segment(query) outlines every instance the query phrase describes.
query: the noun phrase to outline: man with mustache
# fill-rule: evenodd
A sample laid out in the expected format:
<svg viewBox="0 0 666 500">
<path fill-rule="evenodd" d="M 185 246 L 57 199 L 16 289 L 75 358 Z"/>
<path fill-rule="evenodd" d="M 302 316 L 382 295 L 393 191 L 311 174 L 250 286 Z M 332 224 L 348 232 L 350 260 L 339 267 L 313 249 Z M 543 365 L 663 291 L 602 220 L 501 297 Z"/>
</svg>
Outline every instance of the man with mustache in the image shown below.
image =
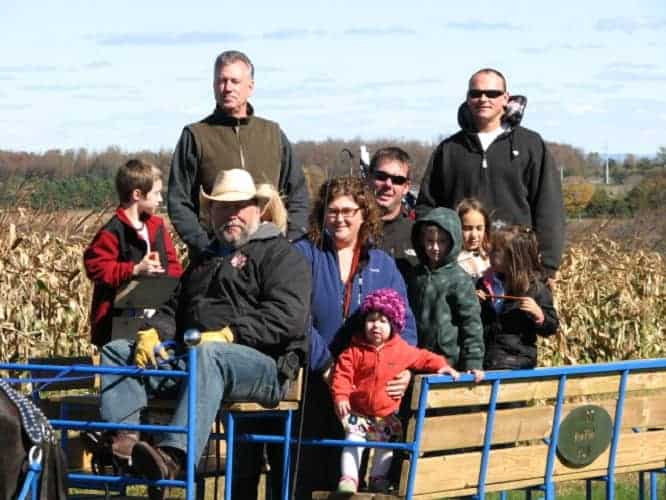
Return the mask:
<svg viewBox="0 0 666 500">
<path fill-rule="evenodd" d="M 466 100 L 459 109 L 458 120 L 462 130 L 441 142 L 433 152 L 421 185 L 416 208 L 418 217 L 425 215 L 431 209 L 438 206 L 454 209 L 463 198 L 473 197 L 479 199 L 495 220 L 530 226 L 536 231 L 544 266 L 552 279 L 559 267 L 564 243 L 565 221 L 559 171 L 539 134 L 520 125 L 526 101 L 522 96 L 510 97 L 504 76 L 493 68 L 484 68 L 474 73 L 469 81 Z"/>
<path fill-rule="evenodd" d="M 102 364 L 112 366 L 155 365 L 158 358 L 167 356 L 160 343 L 173 339 L 180 345 L 185 330 L 196 329 L 201 332 L 201 343 L 195 347 L 198 358 L 195 451 L 195 464 L 199 461 L 221 401 L 253 401 L 272 408 L 283 398 L 307 356 L 306 328 L 311 290 L 310 270 L 305 260 L 272 222 L 261 222 L 261 210 L 266 200 L 257 191 L 252 177 L 246 170 L 232 169 L 221 172 L 208 193 L 202 189 L 200 195 L 201 210 L 208 215 L 214 236 L 212 243 L 187 268 L 172 299 L 153 316 L 145 320 L 133 344 L 124 339 L 107 343 L 102 350 Z M 146 406 L 148 393 L 164 397 L 165 378 L 154 377 L 145 380 L 132 377 L 102 376 L 101 414 L 106 421 L 137 424 L 142 408 Z M 155 447 L 141 440 L 123 453 L 131 455 L 133 468 L 138 474 L 155 480 L 176 478 L 183 470 L 187 447 L 185 434 L 163 433 Z M 233 492 L 236 498 L 256 498 L 261 462 L 261 445 L 244 444 L 234 457 L 239 468 L 234 472 Z M 180 390 L 170 425 L 185 426 L 187 422 L 187 390 Z M 281 451 L 269 449 L 274 493 L 278 499 L 281 485 Z M 151 499 L 164 499 L 164 491 L 151 489 Z"/>
<path fill-rule="evenodd" d="M 402 202 L 411 187 L 410 178 L 411 160 L 407 152 L 398 147 L 384 147 L 375 152 L 370 162 L 367 180 L 370 187 L 374 192 L 377 203 L 382 211 L 383 231 L 382 237 L 376 246 L 394 257 L 398 268 L 407 282 L 411 270 L 419 262 L 411 242 L 411 233 L 413 222 L 404 212 Z"/>
<path fill-rule="evenodd" d="M 257 183 L 269 183 L 276 187 L 286 202 L 289 217 L 287 236 L 291 241 L 304 234 L 309 208 L 309 198 L 302 166 L 296 164 L 289 141 L 277 123 L 258 117 L 249 101 L 254 89 L 254 66 L 246 54 L 232 50 L 221 53 L 215 60 L 213 89 L 216 103 L 214 112 L 199 122 L 187 125 L 183 131 L 173 156 L 167 196 L 169 216 L 178 233 L 187 245 L 192 257 L 206 249 L 212 237 L 199 223 L 200 209 L 198 195 L 200 185 L 207 193 L 211 190 L 214 180 L 220 171 L 236 168 L 247 169 Z"/>
</svg>

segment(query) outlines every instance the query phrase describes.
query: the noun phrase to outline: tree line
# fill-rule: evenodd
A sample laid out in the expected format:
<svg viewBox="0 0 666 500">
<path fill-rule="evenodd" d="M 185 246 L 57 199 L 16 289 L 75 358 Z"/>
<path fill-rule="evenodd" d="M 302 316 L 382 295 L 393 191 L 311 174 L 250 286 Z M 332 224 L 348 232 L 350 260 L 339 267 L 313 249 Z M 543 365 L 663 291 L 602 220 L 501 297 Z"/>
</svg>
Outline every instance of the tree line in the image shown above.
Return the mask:
<svg viewBox="0 0 666 500">
<path fill-rule="evenodd" d="M 117 168 L 130 158 L 139 157 L 155 163 L 168 178 L 172 152 L 167 150 L 127 152 L 116 146 L 112 146 L 102 151 L 96 152 L 84 149 L 50 150 L 43 153 L 0 151 L 0 205 L 26 204 L 36 208 L 67 209 L 97 208 L 115 204 L 114 178 Z M 661 203 L 661 197 L 654 186 L 664 187 L 664 166 L 666 162 L 666 147 L 661 147 L 654 158 L 627 155 L 623 162 L 609 161 L 611 180 L 618 185 L 632 179 L 631 189 L 613 192 L 592 183 L 603 176 L 604 160 L 598 153 L 585 153 L 582 149 L 566 144 L 548 143 L 549 148 L 565 179 L 574 178 L 577 182 L 565 185 L 565 204 L 570 215 L 597 215 L 601 213 L 630 214 L 634 209 Z M 360 146 L 364 143 L 371 153 L 382 147 L 392 145 L 399 146 L 409 153 L 413 162 L 413 184 L 418 187 L 435 144 L 431 142 L 399 139 L 381 139 L 367 142 L 357 138 L 352 140 L 330 139 L 322 141 L 301 141 L 293 144 L 294 156 L 304 165 L 312 188 L 328 175 L 358 174 Z"/>
</svg>

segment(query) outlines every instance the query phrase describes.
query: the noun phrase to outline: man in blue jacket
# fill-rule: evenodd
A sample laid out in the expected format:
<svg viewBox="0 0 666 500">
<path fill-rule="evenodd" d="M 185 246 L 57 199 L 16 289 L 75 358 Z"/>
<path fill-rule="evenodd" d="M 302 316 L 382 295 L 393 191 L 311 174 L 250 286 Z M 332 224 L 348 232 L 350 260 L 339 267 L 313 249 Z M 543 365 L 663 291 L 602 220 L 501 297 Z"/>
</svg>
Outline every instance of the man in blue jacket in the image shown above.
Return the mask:
<svg viewBox="0 0 666 500">
<path fill-rule="evenodd" d="M 469 81 L 466 101 L 460 107 L 458 117 L 461 130 L 440 143 L 432 154 L 421 185 L 416 209 L 418 217 L 424 215 L 433 207 L 442 206 L 454 209 L 464 197 L 477 197 L 493 215 L 493 220 L 501 220 L 511 224 L 521 224 L 533 227 L 536 232 L 546 270 L 552 278 L 559 267 L 564 243 L 565 220 L 559 172 L 542 138 L 537 133 L 519 125 L 526 100 L 522 97 L 510 98 L 504 76 L 496 69 L 486 68 L 475 72 Z"/>
</svg>

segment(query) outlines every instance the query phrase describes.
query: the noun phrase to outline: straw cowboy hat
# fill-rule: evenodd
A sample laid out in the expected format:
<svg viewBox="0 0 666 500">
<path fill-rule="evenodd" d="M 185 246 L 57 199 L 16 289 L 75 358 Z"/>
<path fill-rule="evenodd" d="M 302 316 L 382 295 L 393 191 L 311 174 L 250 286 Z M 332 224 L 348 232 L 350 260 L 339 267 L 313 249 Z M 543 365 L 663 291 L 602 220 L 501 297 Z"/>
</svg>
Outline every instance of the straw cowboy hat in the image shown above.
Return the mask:
<svg viewBox="0 0 666 500">
<path fill-rule="evenodd" d="M 200 214 L 207 217 L 211 201 L 226 202 L 231 202 L 244 201 L 256 199 L 261 208 L 268 202 L 269 198 L 265 192 L 258 192 L 254 182 L 250 173 L 243 169 L 222 170 L 217 176 L 215 180 L 210 194 L 207 194 L 201 185 L 200 192 Z"/>
</svg>

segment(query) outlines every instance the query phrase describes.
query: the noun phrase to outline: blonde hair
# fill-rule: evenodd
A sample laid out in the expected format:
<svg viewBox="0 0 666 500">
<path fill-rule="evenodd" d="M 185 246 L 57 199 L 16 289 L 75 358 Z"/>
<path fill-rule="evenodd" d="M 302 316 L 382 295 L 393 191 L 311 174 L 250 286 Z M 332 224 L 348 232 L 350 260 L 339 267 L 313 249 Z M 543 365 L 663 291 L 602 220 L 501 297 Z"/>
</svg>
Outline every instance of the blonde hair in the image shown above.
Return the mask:
<svg viewBox="0 0 666 500">
<path fill-rule="evenodd" d="M 260 220 L 263 222 L 271 222 L 276 225 L 282 234 L 286 236 L 288 215 L 287 210 L 279 193 L 271 184 L 266 183 L 258 185 L 256 191 L 259 198 L 264 198 L 268 200 L 261 209 L 261 215 Z"/>
</svg>

